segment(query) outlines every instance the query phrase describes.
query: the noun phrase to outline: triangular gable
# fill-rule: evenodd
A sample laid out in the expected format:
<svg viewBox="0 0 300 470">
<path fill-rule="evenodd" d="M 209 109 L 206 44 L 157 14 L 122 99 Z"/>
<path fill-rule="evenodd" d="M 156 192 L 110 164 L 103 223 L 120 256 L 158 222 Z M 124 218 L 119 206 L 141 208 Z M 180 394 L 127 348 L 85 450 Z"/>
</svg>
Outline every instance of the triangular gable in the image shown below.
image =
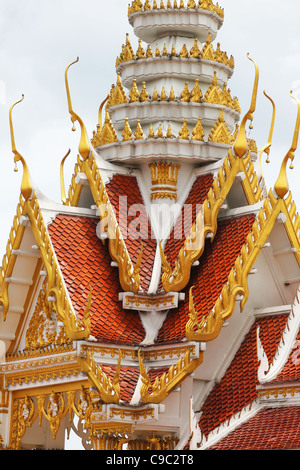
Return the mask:
<svg viewBox="0 0 300 470">
<path fill-rule="evenodd" d="M 3 307 L 2 313 L 3 317 L 3 332 L 10 323 L 11 333 L 15 338 L 16 332 L 22 323 L 23 317 L 35 291 L 39 279 L 44 275 L 41 271 L 43 270 L 48 279 L 47 292 L 47 297 L 55 296 L 54 308 L 59 321 L 63 322 L 70 339 L 82 339 L 89 336 L 89 329 L 88 312 L 84 312 L 88 303 L 87 295 L 86 304 L 81 313 L 82 320 L 77 316 L 69 299 L 67 291 L 57 258 L 52 245 L 44 218 L 40 209 L 39 201 L 34 191 L 31 198 L 26 200 L 21 196 L 7 248 L 7 252 L 3 259 L 2 276 L 0 286 L 0 301 Z M 22 315 L 17 317 L 17 321 L 12 326 L 11 321 L 16 318 L 15 314 L 16 310 Z M 21 273 L 26 273 L 26 283 L 24 276 L 20 278 Z M 23 293 L 21 299 L 19 293 Z M 16 284 L 17 290 L 13 289 Z"/>
<path fill-rule="evenodd" d="M 205 321 L 198 323 L 198 316 L 193 303 L 192 292 L 190 291 L 191 308 L 190 311 L 190 319 L 187 329 L 187 337 L 190 341 L 193 340 L 201 341 L 210 340 L 218 336 L 223 324 L 233 314 L 236 296 L 242 296 L 241 305 L 242 311 L 248 299 L 249 294 L 248 285 L 248 276 L 259 254 L 267 241 L 277 219 L 282 213 L 286 218 L 284 226 L 289 239 L 291 247 L 295 248 L 295 257 L 300 267 L 299 249 L 300 249 L 299 233 L 300 229 L 300 218 L 295 209 L 295 205 L 290 192 L 286 199 L 277 198 L 270 189 L 268 197 L 263 201 L 263 206 L 258 213 L 252 228 L 230 273 L 227 282 L 223 287 L 222 291 L 211 313 Z"/>
</svg>

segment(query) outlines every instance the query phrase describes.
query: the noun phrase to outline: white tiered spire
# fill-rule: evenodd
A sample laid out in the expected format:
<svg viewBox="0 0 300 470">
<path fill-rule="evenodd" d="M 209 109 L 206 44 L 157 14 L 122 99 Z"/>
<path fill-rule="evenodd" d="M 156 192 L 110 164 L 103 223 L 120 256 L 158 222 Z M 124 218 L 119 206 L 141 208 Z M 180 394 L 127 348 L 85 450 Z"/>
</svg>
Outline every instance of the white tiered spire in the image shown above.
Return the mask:
<svg viewBox="0 0 300 470">
<path fill-rule="evenodd" d="M 163 2 L 134 0 L 128 8 L 129 20 L 138 39 L 138 49 L 134 53 L 128 33 L 120 55 L 116 60 L 117 83 L 112 87 L 106 107 L 106 117 L 102 131 L 95 135 L 94 144 L 99 150 L 103 159 L 115 163 L 120 163 L 141 169 L 145 167 L 150 181 L 150 172 L 149 165 L 154 162 L 167 162 L 171 165 L 180 164 L 181 168 L 178 175 L 178 187 L 186 188 L 187 175 L 196 167 L 214 163 L 223 160 L 235 139 L 240 110 L 238 100 L 232 96 L 227 84 L 233 73 L 234 59 L 221 50 L 220 44 L 212 44 L 217 35 L 218 29 L 222 26 L 224 13 L 221 7 L 210 0 L 188 1 L 172 0 Z M 162 192 L 162 198 L 176 200 L 179 190 L 175 198 L 170 196 L 172 192 Z"/>
</svg>

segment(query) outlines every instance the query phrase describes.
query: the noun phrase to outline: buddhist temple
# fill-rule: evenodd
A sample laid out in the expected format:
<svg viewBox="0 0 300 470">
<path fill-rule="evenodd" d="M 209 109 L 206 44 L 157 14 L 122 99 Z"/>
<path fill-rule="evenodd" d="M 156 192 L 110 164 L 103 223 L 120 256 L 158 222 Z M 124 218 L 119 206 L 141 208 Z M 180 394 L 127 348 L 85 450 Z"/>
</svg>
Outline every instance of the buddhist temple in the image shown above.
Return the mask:
<svg viewBox="0 0 300 470">
<path fill-rule="evenodd" d="M 288 180 L 297 148 L 300 120 L 300 102 L 286 90 L 295 116 L 292 143 L 287 139 L 279 173 L 269 188 L 262 173 L 271 154 L 277 99 L 264 92 L 266 135 L 270 136 L 261 150 L 249 136 L 259 92 L 259 64 L 248 54 L 248 109 L 242 109 L 229 84 L 236 64 L 230 52 L 223 51 L 217 37 L 225 18 L 223 6 L 211 0 L 133 0 L 128 6 L 129 32 L 124 31 L 124 42 L 116 53 L 115 83 L 102 90 L 103 101 L 95 104 L 95 130 L 89 136 L 80 110 L 73 108 L 72 81 L 81 60 L 72 56 L 65 69 L 65 88 L 69 115 L 78 139 L 78 154 L 71 181 L 65 181 L 64 166 L 69 153 L 60 161 L 61 204 L 48 199 L 33 182 L 14 127 L 21 106 L 26 106 L 26 97 L 20 95 L 10 108 L 9 116 L 12 157 L 22 177 L 20 195 L 0 270 L 0 448 L 11 450 L 64 450 L 74 435 L 83 449 L 114 451 L 289 450 L 300 449 L 300 220 Z"/>
</svg>

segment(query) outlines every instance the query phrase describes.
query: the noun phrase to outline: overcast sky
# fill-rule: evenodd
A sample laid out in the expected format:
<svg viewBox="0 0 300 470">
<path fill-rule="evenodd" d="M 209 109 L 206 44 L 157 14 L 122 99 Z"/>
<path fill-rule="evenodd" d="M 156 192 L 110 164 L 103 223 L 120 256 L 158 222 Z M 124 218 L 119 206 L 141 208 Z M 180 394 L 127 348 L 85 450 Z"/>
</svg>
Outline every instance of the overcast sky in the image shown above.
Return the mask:
<svg viewBox="0 0 300 470">
<path fill-rule="evenodd" d="M 0 204 L 1 217 L 0 240 L 0 260 L 4 253 L 19 195 L 22 166 L 15 174 L 11 146 L 8 117 L 10 105 L 24 94 L 25 100 L 14 109 L 13 118 L 17 148 L 27 161 L 33 179 L 39 187 L 50 199 L 60 202 L 59 169 L 60 161 L 70 147 L 72 152 L 66 164 L 65 179 L 68 187 L 76 158 L 80 132 L 72 133 L 65 92 L 64 73 L 66 65 L 79 55 L 80 61 L 70 69 L 69 78 L 73 107 L 84 121 L 90 136 L 96 127 L 99 104 L 105 97 L 116 80 L 115 62 L 128 31 L 133 44 L 137 44 L 127 18 L 128 0 L 50 0 L 0 0 L 0 151 L 1 165 Z M 251 136 L 260 148 L 267 142 L 272 110 L 270 104 L 263 95 L 264 88 L 277 105 L 277 114 L 270 165 L 264 167 L 268 186 L 272 186 L 276 180 L 281 162 L 291 145 L 296 118 L 297 106 L 288 94 L 292 88 L 300 99 L 300 0 L 219 0 L 220 5 L 225 9 L 225 21 L 217 39 L 221 44 L 221 49 L 235 57 L 235 73 L 229 84 L 233 95 L 238 96 L 243 114 L 247 112 L 250 102 L 254 77 L 254 66 L 246 57 L 248 51 L 260 67 L 259 96 Z M 300 208 L 300 141 L 299 150 L 296 154 L 294 171 L 289 173 L 290 188 Z"/>
</svg>

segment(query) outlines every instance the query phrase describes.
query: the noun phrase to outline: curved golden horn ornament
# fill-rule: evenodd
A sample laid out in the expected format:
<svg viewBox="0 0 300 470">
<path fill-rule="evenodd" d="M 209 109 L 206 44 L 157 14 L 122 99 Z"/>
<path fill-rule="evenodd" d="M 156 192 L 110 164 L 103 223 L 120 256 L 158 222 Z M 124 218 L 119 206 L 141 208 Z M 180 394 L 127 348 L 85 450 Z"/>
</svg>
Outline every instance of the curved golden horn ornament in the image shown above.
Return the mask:
<svg viewBox="0 0 300 470">
<path fill-rule="evenodd" d="M 276 113 L 276 107 L 274 101 L 266 94 L 265 89 L 263 92 L 265 96 L 269 99 L 272 104 L 273 110 L 271 125 L 267 144 L 263 146 L 260 150 L 259 155 L 259 161 L 261 173 L 261 179 L 263 176 L 262 161 L 262 157 L 263 153 L 266 153 L 267 157 L 267 158 L 266 162 L 269 163 L 270 162 L 269 158 L 270 150 L 272 143 L 274 128 Z"/>
<path fill-rule="evenodd" d="M 98 117 L 99 131 L 101 131 L 103 126 L 102 125 L 102 112 L 104 104 L 108 101 L 109 97 L 109 93 L 106 98 L 102 102 L 100 105 L 98 113 Z"/>
<path fill-rule="evenodd" d="M 251 102 L 249 110 L 244 117 L 241 123 L 239 132 L 238 136 L 234 145 L 234 150 L 236 155 L 241 158 L 245 155 L 248 149 L 248 142 L 246 134 L 246 124 L 248 120 L 253 121 L 253 114 L 256 108 L 256 104 L 258 88 L 259 76 L 259 70 L 258 66 L 254 60 L 250 57 L 249 52 L 247 55 L 248 59 L 254 63 L 255 67 L 255 78 Z"/>
<path fill-rule="evenodd" d="M 89 157 L 91 151 L 88 136 L 84 124 L 82 120 L 73 110 L 72 105 L 69 86 L 68 81 L 68 71 L 71 66 L 79 61 L 79 56 L 77 59 L 69 64 L 66 68 L 65 73 L 65 82 L 67 95 L 68 105 L 69 112 L 71 116 L 71 120 L 73 124 L 77 121 L 80 125 L 81 129 L 81 136 L 79 146 L 79 152 L 84 161 Z M 73 126 L 72 130 L 75 130 L 75 127 Z"/>
<path fill-rule="evenodd" d="M 64 177 L 64 164 L 66 159 L 69 155 L 71 153 L 71 149 L 69 149 L 67 153 L 63 158 L 61 161 L 60 168 L 60 179 L 61 195 L 61 199 L 63 203 L 64 204 L 68 203 L 67 202 L 65 190 Z"/>
<path fill-rule="evenodd" d="M 286 168 L 289 158 L 293 162 L 298 143 L 299 132 L 300 122 L 300 101 L 293 95 L 291 90 L 290 95 L 298 104 L 298 110 L 293 139 L 291 147 L 286 155 L 283 160 L 280 171 L 279 176 L 274 186 L 275 191 L 279 198 L 283 198 L 287 193 L 289 189 L 289 184 L 287 179 Z M 291 162 L 290 168 L 294 168 L 293 167 Z"/>
<path fill-rule="evenodd" d="M 11 107 L 9 111 L 9 118 L 11 137 L 12 151 L 15 155 L 14 159 L 15 165 L 19 161 L 21 161 L 23 166 L 23 175 L 21 185 L 21 193 L 25 199 L 25 200 L 29 199 L 32 193 L 32 186 L 31 182 L 28 168 L 27 164 L 25 160 L 16 148 L 15 141 L 13 125 L 12 118 L 12 111 L 15 106 L 19 103 L 23 101 L 24 96 L 22 93 L 22 98 L 14 103 Z M 16 166 L 15 170 L 18 171 Z"/>
</svg>

